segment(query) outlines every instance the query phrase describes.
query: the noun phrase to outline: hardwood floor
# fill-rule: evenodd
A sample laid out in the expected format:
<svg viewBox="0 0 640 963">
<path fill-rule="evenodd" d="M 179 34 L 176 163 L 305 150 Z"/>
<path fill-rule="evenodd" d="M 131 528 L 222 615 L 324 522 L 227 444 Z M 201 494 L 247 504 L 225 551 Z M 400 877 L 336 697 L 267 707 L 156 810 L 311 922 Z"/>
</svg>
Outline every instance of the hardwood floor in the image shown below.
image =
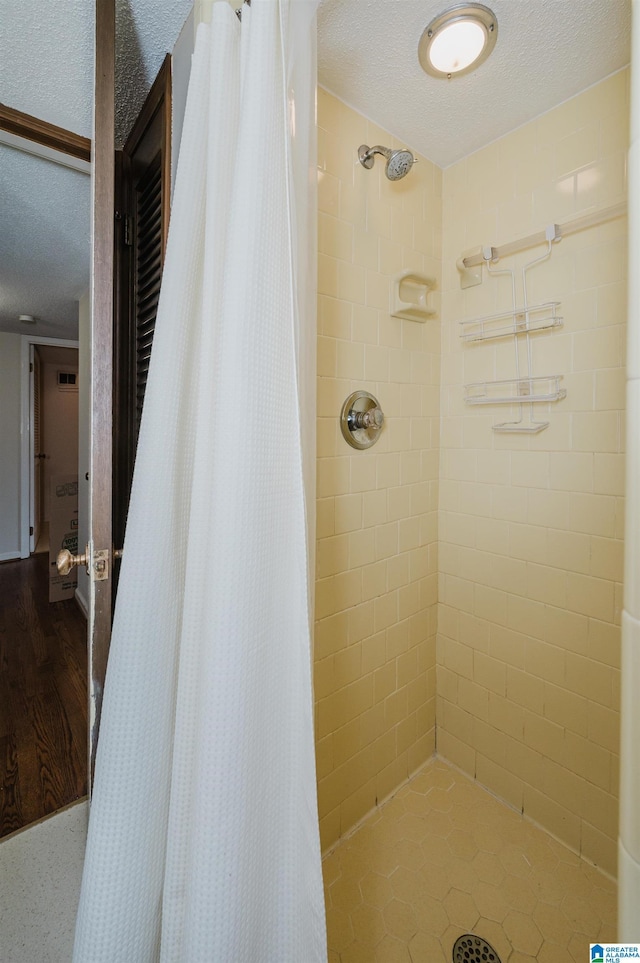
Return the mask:
<svg viewBox="0 0 640 963">
<path fill-rule="evenodd" d="M 28 559 L 0 564 L 0 837 L 23 827 L 85 795 L 87 791 L 87 659 L 86 622 L 74 599 L 50 604 L 48 600 L 48 554 L 38 554 Z"/>
</svg>

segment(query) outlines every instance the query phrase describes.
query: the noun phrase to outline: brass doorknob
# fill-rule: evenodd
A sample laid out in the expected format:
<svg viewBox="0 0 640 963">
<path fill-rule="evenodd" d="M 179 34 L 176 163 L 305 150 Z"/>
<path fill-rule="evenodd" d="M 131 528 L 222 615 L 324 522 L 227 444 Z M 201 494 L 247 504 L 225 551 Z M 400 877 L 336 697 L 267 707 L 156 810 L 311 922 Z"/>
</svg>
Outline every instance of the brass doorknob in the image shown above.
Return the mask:
<svg viewBox="0 0 640 963">
<path fill-rule="evenodd" d="M 88 562 L 88 553 L 76 556 L 72 555 L 69 550 L 63 549 L 58 554 L 56 562 L 57 571 L 60 575 L 64 576 L 68 575 L 74 566 L 86 565 Z"/>
</svg>

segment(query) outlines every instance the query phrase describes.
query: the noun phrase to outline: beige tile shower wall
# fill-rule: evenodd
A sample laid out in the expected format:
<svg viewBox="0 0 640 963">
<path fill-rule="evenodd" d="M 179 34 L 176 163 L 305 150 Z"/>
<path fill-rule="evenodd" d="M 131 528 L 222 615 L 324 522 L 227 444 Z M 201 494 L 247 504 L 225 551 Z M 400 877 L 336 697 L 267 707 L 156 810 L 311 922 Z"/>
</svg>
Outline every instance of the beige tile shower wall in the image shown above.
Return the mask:
<svg viewBox="0 0 640 963">
<path fill-rule="evenodd" d="M 515 376 L 514 344 L 510 339 L 473 345 L 460 342 L 458 321 L 511 308 L 511 281 L 485 276 L 482 285 L 461 292 L 455 261 L 466 250 L 484 244 L 499 245 L 579 214 L 625 200 L 628 94 L 628 73 L 617 74 L 443 172 L 443 323 L 437 751 L 608 872 L 615 872 L 618 772 L 619 638 L 622 572 L 626 217 L 561 240 L 549 260 L 529 272 L 529 304 L 560 300 L 564 327 L 531 337 L 534 374 L 563 374 L 567 399 L 535 409 L 551 426 L 538 435 L 493 433 L 492 424 L 517 417 L 517 411 L 498 407 L 465 407 L 463 384 Z M 522 303 L 520 268 L 542 248 L 516 257 L 518 303 Z"/>
<path fill-rule="evenodd" d="M 440 281 L 441 223 L 441 170 L 422 158 L 405 179 L 394 183 L 385 179 L 383 158 L 377 157 L 374 169 L 367 172 L 356 160 L 360 143 L 404 146 L 321 89 L 318 104 L 319 139 L 318 481 L 315 670 L 317 757 L 322 844 L 326 848 L 390 793 L 434 752 L 440 329 L 439 319 L 423 324 L 395 319 L 388 314 L 391 276 L 405 269 L 424 272 Z M 338 420 L 343 401 L 356 388 L 374 392 L 387 418 L 381 439 L 370 451 L 354 451 L 342 438 Z"/>
</svg>

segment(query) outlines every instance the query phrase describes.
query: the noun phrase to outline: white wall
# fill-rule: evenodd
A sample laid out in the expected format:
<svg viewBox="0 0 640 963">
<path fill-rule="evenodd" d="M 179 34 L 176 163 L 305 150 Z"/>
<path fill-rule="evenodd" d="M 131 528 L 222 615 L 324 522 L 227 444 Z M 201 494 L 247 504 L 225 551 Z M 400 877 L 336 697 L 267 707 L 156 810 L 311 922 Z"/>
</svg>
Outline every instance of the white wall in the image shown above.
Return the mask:
<svg viewBox="0 0 640 963">
<path fill-rule="evenodd" d="M 20 557 L 20 371 L 21 336 L 0 332 L 0 561 Z"/>
<path fill-rule="evenodd" d="M 43 485 L 43 517 L 45 521 L 50 521 L 50 494 L 51 482 L 54 477 L 62 475 L 75 475 L 78 469 L 78 391 L 61 390 L 57 383 L 57 374 L 59 370 L 78 372 L 77 359 L 75 364 L 49 362 L 42 365 L 42 392 L 41 401 L 42 421 L 41 425 L 42 439 L 42 449 L 45 453 Z"/>
</svg>

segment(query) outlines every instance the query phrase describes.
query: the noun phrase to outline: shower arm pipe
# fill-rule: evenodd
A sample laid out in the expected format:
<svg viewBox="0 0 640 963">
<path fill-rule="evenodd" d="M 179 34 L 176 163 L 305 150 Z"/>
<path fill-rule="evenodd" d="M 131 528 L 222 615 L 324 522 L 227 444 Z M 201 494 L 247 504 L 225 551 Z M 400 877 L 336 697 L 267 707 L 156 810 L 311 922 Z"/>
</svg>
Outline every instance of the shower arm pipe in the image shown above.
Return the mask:
<svg viewBox="0 0 640 963">
<path fill-rule="evenodd" d="M 375 154 L 380 155 L 384 157 L 388 160 L 390 157 L 393 149 L 385 147 L 381 145 L 376 145 L 369 148 L 368 149 L 365 156 L 368 158 Z"/>
<path fill-rule="evenodd" d="M 583 230 L 600 225 L 616 218 L 627 215 L 627 205 L 623 202 L 580 217 L 575 218 L 556 226 L 555 240 L 559 240 L 565 237 Z M 541 244 L 547 243 L 548 238 L 545 230 L 541 231 L 493 249 L 493 257 L 494 261 L 520 252 Z M 462 264 L 466 269 L 486 263 L 481 250 L 476 254 L 462 258 Z"/>
</svg>

